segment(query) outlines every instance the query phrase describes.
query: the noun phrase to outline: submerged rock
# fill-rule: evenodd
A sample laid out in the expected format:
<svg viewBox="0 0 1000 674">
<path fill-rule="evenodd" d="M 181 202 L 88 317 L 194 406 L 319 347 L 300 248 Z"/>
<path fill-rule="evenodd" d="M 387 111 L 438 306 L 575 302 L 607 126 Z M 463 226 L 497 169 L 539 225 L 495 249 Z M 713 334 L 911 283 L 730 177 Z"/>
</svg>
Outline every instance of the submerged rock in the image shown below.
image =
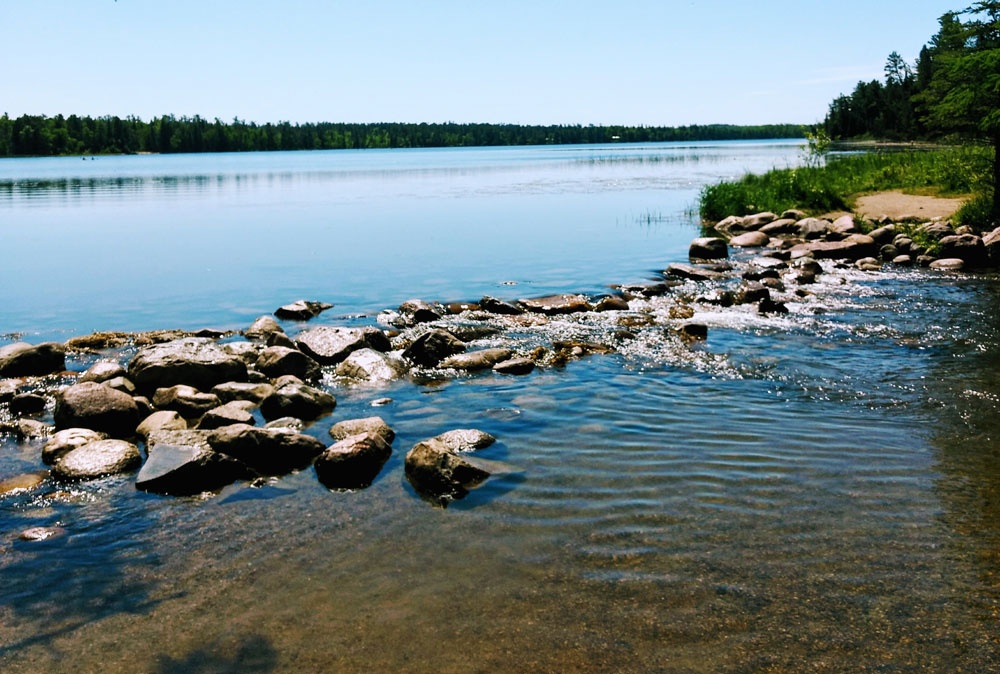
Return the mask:
<svg viewBox="0 0 1000 674">
<path fill-rule="evenodd" d="M 507 348 L 494 348 L 456 354 L 442 360 L 437 366 L 441 368 L 471 371 L 489 369 L 498 363 L 509 359 L 513 352 Z"/>
<path fill-rule="evenodd" d="M 442 443 L 451 451 L 456 452 L 467 452 L 488 447 L 496 441 L 495 437 L 488 433 L 477 429 L 454 429 L 440 434 L 433 439 Z"/>
<path fill-rule="evenodd" d="M 240 480 L 256 478 L 257 474 L 243 463 L 223 454 L 215 452 L 208 443 L 206 431 L 159 431 L 149 437 L 149 455 L 136 480 L 136 489 L 159 494 L 179 496 L 193 495 L 208 491 L 214 491 Z"/>
<path fill-rule="evenodd" d="M 578 294 L 560 294 L 543 297 L 518 300 L 520 304 L 526 311 L 548 315 L 561 315 L 591 311 L 592 307 L 585 296 Z"/>
</svg>

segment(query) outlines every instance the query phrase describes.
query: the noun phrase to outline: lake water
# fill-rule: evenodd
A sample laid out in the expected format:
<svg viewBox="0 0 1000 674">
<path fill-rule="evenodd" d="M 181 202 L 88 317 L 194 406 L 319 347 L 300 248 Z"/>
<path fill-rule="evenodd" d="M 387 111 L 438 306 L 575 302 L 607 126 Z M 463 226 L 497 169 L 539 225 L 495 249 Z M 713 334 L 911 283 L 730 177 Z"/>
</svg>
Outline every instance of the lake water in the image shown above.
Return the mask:
<svg viewBox="0 0 1000 674">
<path fill-rule="evenodd" d="M 257 488 L 237 484 L 210 498 L 176 499 L 137 493 L 129 477 L 0 497 L 0 668 L 4 672 L 494 672 L 982 672 L 1000 667 L 1000 282 L 992 275 L 944 275 L 915 270 L 868 274 L 830 266 L 810 295 L 791 302 L 788 317 L 697 304 L 696 319 L 710 327 L 705 344 L 677 351 L 652 332 L 612 355 L 594 355 L 523 377 L 465 376 L 426 386 L 403 381 L 376 389 L 335 389 L 337 410 L 307 430 L 323 439 L 334 421 L 378 413 L 397 431 L 393 456 L 370 489 L 330 493 L 309 469 Z M 795 142 L 771 142 L 0 160 L 0 342 L 63 340 L 95 330 L 239 329 L 288 301 L 304 297 L 336 304 L 311 324 L 366 324 L 406 299 L 474 300 L 486 294 L 512 299 L 555 292 L 606 293 L 608 284 L 646 281 L 670 262 L 683 261 L 698 229 L 692 211 L 703 184 L 801 160 Z M 403 476 L 403 456 L 415 442 L 455 427 L 481 427 L 500 440 L 481 455 L 513 467 L 444 510 L 419 499 Z M 38 445 L 0 435 L 0 479 L 41 468 Z M 32 526 L 59 526 L 66 534 L 38 544 L 18 541 L 18 533 Z M 536 339 L 602 330 L 567 318 Z M 71 357 L 71 369 L 86 369 L 92 357 Z"/>
</svg>

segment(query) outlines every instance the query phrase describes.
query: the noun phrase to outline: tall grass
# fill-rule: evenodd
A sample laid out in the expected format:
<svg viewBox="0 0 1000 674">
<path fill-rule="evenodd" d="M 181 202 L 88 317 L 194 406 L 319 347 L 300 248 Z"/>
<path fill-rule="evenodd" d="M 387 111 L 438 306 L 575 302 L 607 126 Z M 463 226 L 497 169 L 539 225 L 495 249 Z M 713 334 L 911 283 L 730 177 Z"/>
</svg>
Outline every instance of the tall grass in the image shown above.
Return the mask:
<svg viewBox="0 0 1000 674">
<path fill-rule="evenodd" d="M 814 214 L 850 208 L 855 197 L 867 193 L 895 189 L 945 196 L 985 195 L 990 189 L 993 148 L 978 146 L 958 146 L 939 149 L 881 152 L 828 156 L 825 166 L 813 165 L 787 169 L 776 169 L 761 175 L 749 174 L 736 181 L 707 186 L 701 191 L 700 214 L 704 221 L 714 222 L 731 215 L 742 215 L 763 211 L 781 212 L 791 208 L 800 209 Z M 967 218 L 975 218 L 970 207 Z"/>
</svg>

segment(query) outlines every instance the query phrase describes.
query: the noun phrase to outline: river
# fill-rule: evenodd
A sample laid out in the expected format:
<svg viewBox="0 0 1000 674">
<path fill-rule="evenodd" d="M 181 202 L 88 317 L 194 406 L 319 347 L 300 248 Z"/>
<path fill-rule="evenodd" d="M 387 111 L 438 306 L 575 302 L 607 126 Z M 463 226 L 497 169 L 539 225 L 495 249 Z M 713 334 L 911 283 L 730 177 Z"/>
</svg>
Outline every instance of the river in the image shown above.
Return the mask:
<svg viewBox="0 0 1000 674">
<path fill-rule="evenodd" d="M 258 488 L 238 484 L 205 498 L 168 498 L 136 492 L 130 476 L 0 497 L 0 669 L 7 672 L 469 672 L 983 672 L 1000 667 L 1000 283 L 995 276 L 902 270 L 868 273 L 832 267 L 786 317 L 700 307 L 696 318 L 710 327 L 707 342 L 679 353 L 650 338 L 611 355 L 594 355 L 523 377 L 465 376 L 425 385 L 402 381 L 378 388 L 335 388 L 336 412 L 307 430 L 323 439 L 334 421 L 378 413 L 396 430 L 393 456 L 370 489 L 331 493 L 307 469 Z M 606 293 L 609 284 L 642 282 L 687 255 L 699 188 L 708 183 L 802 160 L 796 142 L 754 142 L 0 160 L 0 342 L 63 340 L 95 330 L 239 329 L 288 301 L 306 297 L 336 304 L 310 324 L 366 324 L 406 299 L 473 300 L 487 294 L 509 299 L 560 292 Z M 513 467 L 446 509 L 422 501 L 403 476 L 403 456 L 415 442 L 455 427 L 480 427 L 499 438 L 482 456 Z M 39 445 L 0 435 L 0 479 L 40 468 Z M 66 534 L 31 544 L 16 537 L 33 525 L 60 527 Z M 84 370 L 93 357 L 77 354 L 68 367 Z"/>
</svg>

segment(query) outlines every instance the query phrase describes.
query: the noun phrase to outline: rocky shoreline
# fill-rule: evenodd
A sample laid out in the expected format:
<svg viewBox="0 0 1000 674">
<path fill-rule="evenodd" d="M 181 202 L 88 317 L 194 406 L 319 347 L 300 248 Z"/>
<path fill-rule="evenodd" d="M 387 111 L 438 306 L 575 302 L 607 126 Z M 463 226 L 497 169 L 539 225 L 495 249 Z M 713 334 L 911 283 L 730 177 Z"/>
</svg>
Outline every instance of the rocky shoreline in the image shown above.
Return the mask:
<svg viewBox="0 0 1000 674">
<path fill-rule="evenodd" d="M 415 385 L 460 376 L 524 376 L 539 368 L 557 368 L 589 354 L 631 353 L 639 346 L 682 362 L 695 356 L 710 327 L 698 317 L 707 310 L 740 312 L 765 317 L 823 309 L 813 304 L 823 295 L 821 279 L 849 270 L 869 274 L 912 265 L 945 272 L 996 268 L 1000 262 L 1000 228 L 983 236 L 951 227 L 947 221 L 858 223 L 850 216 L 825 220 L 792 211 L 728 217 L 691 244 L 688 262 L 671 264 L 648 283 L 616 285 L 599 297 L 569 294 L 511 300 L 484 297 L 475 302 L 442 303 L 412 299 L 375 317 L 374 326 L 311 325 L 332 303 L 300 300 L 261 317 L 239 333 L 212 331 L 103 332 L 45 344 L 14 343 L 0 348 L 0 433 L 13 434 L 22 445 L 39 448 L 39 471 L 0 480 L 0 495 L 28 490 L 59 489 L 61 484 L 133 472 L 136 489 L 174 497 L 211 493 L 240 480 L 255 483 L 310 467 L 324 486 L 337 490 L 363 489 L 376 480 L 392 452 L 395 433 L 379 416 L 340 420 L 329 429 L 330 442 L 310 434 L 309 425 L 334 413 L 338 388 L 364 386 L 374 391 L 392 381 L 409 378 Z M 409 448 L 404 460 L 405 477 L 422 497 L 442 506 L 488 479 L 497 466 L 471 453 L 491 445 L 495 438 L 475 429 L 452 429 Z M 67 370 L 67 356 L 83 368 Z"/>
</svg>

